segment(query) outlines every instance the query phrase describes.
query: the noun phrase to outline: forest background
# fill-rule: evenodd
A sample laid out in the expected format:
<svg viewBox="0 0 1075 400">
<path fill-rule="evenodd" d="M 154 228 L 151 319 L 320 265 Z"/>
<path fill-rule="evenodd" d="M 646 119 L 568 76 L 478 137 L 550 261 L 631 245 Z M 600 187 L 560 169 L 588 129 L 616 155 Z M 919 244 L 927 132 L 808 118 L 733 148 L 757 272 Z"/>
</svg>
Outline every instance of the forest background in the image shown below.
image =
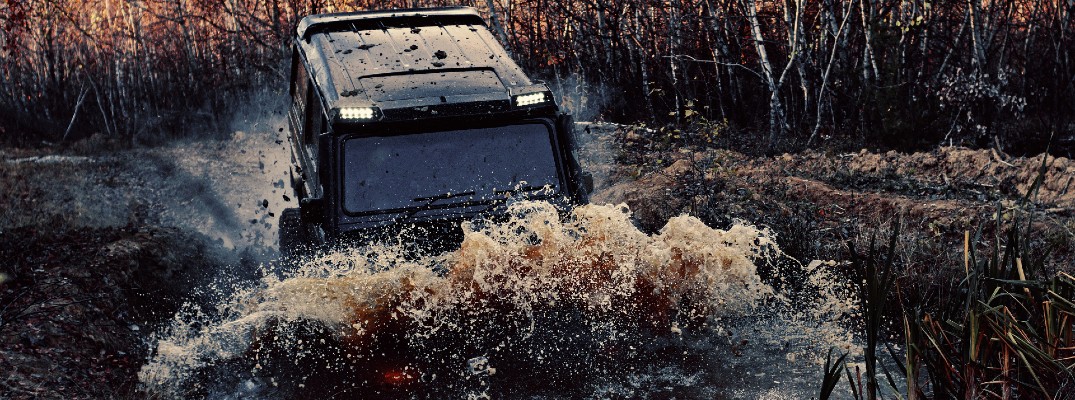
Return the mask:
<svg viewBox="0 0 1075 400">
<path fill-rule="evenodd" d="M 1017 155 L 1049 152 L 1069 157 L 1075 149 L 1075 21 L 1075 0 L 945 1 L 905 0 L 599 0 L 390 0 L 1 0 L 0 15 L 0 141 L 8 145 L 29 146 L 70 141 L 99 134 L 128 145 L 150 143 L 207 130 L 228 119 L 230 109 L 258 98 L 255 94 L 284 88 L 296 20 L 307 14 L 380 8 L 466 5 L 479 9 L 525 70 L 553 85 L 565 104 L 585 119 L 681 128 L 694 138 L 748 151 L 769 152 L 821 147 L 839 150 L 919 150 L 947 144 L 995 148 Z"/>
</svg>

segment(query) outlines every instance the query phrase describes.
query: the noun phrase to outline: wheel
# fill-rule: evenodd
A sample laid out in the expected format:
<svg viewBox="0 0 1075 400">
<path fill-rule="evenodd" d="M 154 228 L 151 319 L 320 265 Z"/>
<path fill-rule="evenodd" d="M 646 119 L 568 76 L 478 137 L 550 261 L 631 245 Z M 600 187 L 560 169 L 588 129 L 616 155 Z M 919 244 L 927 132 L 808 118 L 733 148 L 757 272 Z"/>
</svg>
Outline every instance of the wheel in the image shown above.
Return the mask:
<svg viewBox="0 0 1075 400">
<path fill-rule="evenodd" d="M 279 221 L 279 251 L 284 259 L 289 259 L 300 257 L 309 252 L 311 244 L 309 234 L 309 229 L 302 221 L 300 209 L 296 208 L 289 208 L 282 211 Z"/>
</svg>

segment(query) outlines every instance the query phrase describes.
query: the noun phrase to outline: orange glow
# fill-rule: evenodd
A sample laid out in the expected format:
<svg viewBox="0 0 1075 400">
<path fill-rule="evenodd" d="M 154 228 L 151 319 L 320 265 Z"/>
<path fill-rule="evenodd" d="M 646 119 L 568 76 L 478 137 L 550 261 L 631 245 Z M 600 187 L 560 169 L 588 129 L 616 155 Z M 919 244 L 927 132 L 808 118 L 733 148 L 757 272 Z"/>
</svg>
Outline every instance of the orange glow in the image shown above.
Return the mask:
<svg viewBox="0 0 1075 400">
<path fill-rule="evenodd" d="M 413 383 L 416 379 L 417 375 L 407 371 L 410 367 L 405 367 L 402 369 L 390 369 L 384 372 L 383 377 L 383 382 L 390 385 L 397 386 L 404 386 Z"/>
</svg>

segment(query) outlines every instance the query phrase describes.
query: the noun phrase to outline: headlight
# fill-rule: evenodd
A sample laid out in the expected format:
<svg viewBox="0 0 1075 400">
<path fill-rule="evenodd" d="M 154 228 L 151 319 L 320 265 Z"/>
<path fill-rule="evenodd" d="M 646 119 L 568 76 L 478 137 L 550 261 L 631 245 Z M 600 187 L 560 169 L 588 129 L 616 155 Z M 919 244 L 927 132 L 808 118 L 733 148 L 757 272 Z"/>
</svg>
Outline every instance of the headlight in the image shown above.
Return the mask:
<svg viewBox="0 0 1075 400">
<path fill-rule="evenodd" d="M 542 104 L 551 102 L 552 97 L 550 92 L 537 92 L 533 93 L 525 94 L 514 96 L 514 103 L 516 107 L 522 107 Z"/>
<path fill-rule="evenodd" d="M 339 114 L 339 119 L 357 121 L 362 120 L 372 120 L 379 116 L 379 110 L 374 107 L 357 107 L 359 108 L 350 107 L 348 108 L 341 108 Z"/>
</svg>

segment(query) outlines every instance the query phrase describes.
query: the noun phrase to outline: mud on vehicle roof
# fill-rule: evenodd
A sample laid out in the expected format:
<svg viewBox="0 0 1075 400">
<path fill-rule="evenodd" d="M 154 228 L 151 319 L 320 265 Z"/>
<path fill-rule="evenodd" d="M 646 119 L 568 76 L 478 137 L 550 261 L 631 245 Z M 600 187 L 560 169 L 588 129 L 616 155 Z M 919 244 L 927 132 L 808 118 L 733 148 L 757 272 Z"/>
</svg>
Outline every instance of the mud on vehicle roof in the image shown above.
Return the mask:
<svg viewBox="0 0 1075 400">
<path fill-rule="evenodd" d="M 314 15 L 303 18 L 298 25 L 298 37 L 308 41 L 310 35 L 324 31 L 341 30 L 353 28 L 362 30 L 369 29 L 378 29 L 386 27 L 397 27 L 443 25 L 449 24 L 458 25 L 485 25 L 484 21 L 475 9 L 467 7 L 442 7 L 438 8 L 408 9 L 385 11 L 374 11 L 331 13 Z"/>
<path fill-rule="evenodd" d="M 349 106 L 390 106 L 392 101 L 410 100 L 406 106 L 419 106 L 440 103 L 481 100 L 483 94 L 502 96 L 517 89 L 534 85 L 497 42 L 475 10 L 464 7 L 383 12 L 360 12 L 320 15 L 303 18 L 298 27 L 299 47 L 308 61 L 312 77 L 329 108 Z"/>
</svg>

